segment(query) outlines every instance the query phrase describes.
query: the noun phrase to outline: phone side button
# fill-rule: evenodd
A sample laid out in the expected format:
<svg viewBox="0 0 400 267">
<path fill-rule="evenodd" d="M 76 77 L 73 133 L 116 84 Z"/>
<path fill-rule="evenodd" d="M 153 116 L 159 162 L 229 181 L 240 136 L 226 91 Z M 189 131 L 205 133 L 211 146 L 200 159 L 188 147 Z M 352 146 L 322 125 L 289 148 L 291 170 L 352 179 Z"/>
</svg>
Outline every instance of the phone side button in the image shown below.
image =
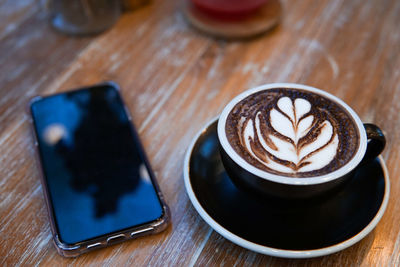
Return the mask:
<svg viewBox="0 0 400 267">
<path fill-rule="evenodd" d="M 132 116 L 131 118 L 130 112 L 127 107 L 128 106 L 124 105 L 125 112 L 127 116 L 129 121 L 132 121 Z"/>
<path fill-rule="evenodd" d="M 107 238 L 107 243 L 112 243 L 121 241 L 126 238 L 125 237 L 125 235 L 124 234 L 121 234 Z"/>
<path fill-rule="evenodd" d="M 133 237 L 142 233 L 153 230 L 154 229 L 153 227 L 149 227 L 149 228 L 138 230 L 131 233 L 131 237 Z"/>
<path fill-rule="evenodd" d="M 98 243 L 94 243 L 94 244 L 87 245 L 87 249 L 89 249 L 103 245 L 99 242 Z"/>
</svg>

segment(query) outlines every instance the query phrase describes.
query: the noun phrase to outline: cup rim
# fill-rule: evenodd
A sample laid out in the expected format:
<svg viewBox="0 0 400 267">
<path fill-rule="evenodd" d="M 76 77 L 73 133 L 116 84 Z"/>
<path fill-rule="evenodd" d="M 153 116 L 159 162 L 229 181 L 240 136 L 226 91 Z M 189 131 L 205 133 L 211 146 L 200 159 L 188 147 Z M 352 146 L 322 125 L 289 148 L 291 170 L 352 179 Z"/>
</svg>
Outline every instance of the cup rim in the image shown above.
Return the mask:
<svg viewBox="0 0 400 267">
<path fill-rule="evenodd" d="M 251 173 L 261 178 L 277 183 L 293 185 L 309 185 L 325 183 L 342 177 L 352 171 L 362 160 L 366 151 L 367 145 L 367 138 L 365 129 L 362 122 L 359 117 L 351 107 L 347 105 L 344 101 L 329 93 L 320 89 L 307 85 L 292 83 L 270 83 L 246 90 L 232 99 L 224 108 L 219 118 L 217 128 L 218 138 L 221 145 L 224 150 L 232 160 L 242 168 Z M 327 174 L 317 176 L 297 178 L 274 174 L 268 172 L 255 167 L 246 161 L 233 149 L 228 140 L 225 133 L 225 126 L 227 118 L 230 112 L 236 104 L 245 98 L 257 92 L 276 88 L 299 89 L 318 94 L 331 100 L 346 110 L 355 123 L 359 133 L 359 145 L 357 151 L 351 160 L 338 169 Z"/>
</svg>

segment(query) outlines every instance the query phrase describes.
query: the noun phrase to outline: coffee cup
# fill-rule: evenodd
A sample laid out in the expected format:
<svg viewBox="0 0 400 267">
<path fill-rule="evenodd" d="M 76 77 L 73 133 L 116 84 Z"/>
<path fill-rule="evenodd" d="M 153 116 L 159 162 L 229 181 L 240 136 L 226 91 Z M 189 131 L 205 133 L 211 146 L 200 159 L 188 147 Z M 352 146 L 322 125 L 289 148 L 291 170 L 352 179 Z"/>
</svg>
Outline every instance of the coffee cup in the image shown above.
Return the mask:
<svg viewBox="0 0 400 267">
<path fill-rule="evenodd" d="M 325 194 L 337 188 L 352 177 L 357 167 L 370 161 L 377 157 L 383 150 L 386 142 L 382 131 L 376 126 L 372 124 L 363 124 L 357 114 L 345 103 L 340 99 L 322 90 L 305 85 L 288 83 L 274 83 L 260 86 L 246 91 L 238 95 L 227 104 L 220 115 L 217 128 L 222 162 L 230 178 L 239 188 L 256 195 L 286 198 L 307 198 Z"/>
</svg>

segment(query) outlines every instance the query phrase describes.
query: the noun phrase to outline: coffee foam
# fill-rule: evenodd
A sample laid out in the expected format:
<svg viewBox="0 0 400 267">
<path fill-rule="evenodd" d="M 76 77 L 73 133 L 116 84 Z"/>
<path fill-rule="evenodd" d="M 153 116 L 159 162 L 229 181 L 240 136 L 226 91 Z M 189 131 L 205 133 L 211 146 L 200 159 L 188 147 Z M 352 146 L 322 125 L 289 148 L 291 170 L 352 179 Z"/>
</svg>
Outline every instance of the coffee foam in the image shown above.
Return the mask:
<svg viewBox="0 0 400 267">
<path fill-rule="evenodd" d="M 311 176 L 329 172 L 339 168 L 349 161 L 354 154 L 358 146 L 358 134 L 355 124 L 344 110 L 335 103 L 321 96 L 303 91 L 284 89 L 273 89 L 250 96 L 239 102 L 232 110 L 228 117 L 226 125 L 226 131 L 228 139 L 235 151 L 251 164 L 261 169 L 274 173 L 295 177 Z"/>
</svg>

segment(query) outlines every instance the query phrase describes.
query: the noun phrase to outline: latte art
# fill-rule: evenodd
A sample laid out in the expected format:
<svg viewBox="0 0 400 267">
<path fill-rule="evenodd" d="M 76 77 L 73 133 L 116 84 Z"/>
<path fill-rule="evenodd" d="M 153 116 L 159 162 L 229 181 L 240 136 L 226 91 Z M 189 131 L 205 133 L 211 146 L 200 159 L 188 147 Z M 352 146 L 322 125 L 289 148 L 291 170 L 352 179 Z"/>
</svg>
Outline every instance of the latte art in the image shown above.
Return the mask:
<svg viewBox="0 0 400 267">
<path fill-rule="evenodd" d="M 310 171 L 317 170 L 327 165 L 335 156 L 338 145 L 338 138 L 330 122 L 326 120 L 319 124 L 313 115 L 304 116 L 311 110 L 311 104 L 306 100 L 298 98 L 293 102 L 287 97 L 283 97 L 277 102 L 279 109 L 272 109 L 269 114 L 269 121 L 272 127 L 280 135 L 275 135 L 271 132 L 264 137 L 261 131 L 261 123 L 262 113 L 258 112 L 255 118 L 255 122 L 251 119 L 249 119 L 244 129 L 242 138 L 244 145 L 250 154 L 261 163 L 268 167 L 281 172 L 290 173 L 295 173 L 299 171 Z M 263 154 L 252 145 L 257 139 L 260 143 L 261 147 L 268 152 Z M 311 141 L 309 137 L 312 133 L 313 128 L 318 130 L 317 137 Z M 284 160 L 286 164 L 282 163 Z"/>
<path fill-rule="evenodd" d="M 288 176 L 298 177 L 316 175 L 334 170 L 342 166 L 351 159 L 358 145 L 358 134 L 354 124 L 346 112 L 333 102 L 318 95 L 294 90 L 275 89 L 259 93 L 246 98 L 237 104 L 228 116 L 226 127 L 227 137 L 234 150 L 247 161 L 258 168 L 274 173 L 284 174 Z"/>
</svg>

